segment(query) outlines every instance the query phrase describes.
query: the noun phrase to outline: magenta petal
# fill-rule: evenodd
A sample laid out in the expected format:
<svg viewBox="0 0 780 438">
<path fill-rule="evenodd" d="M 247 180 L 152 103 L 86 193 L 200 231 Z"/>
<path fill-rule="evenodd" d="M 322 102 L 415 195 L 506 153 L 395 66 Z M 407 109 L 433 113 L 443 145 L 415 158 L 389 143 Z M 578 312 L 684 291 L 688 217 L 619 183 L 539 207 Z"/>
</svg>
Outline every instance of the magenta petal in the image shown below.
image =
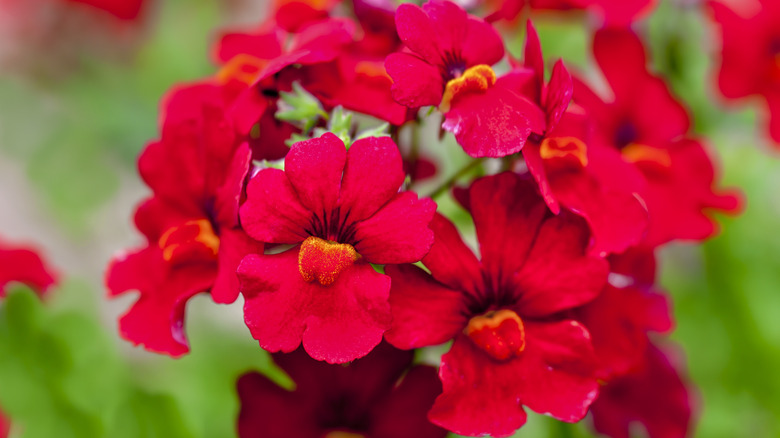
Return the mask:
<svg viewBox="0 0 780 438">
<path fill-rule="evenodd" d="M 541 109 L 529 100 L 511 90 L 495 85 L 483 93 L 471 93 L 460 97 L 453 102 L 450 110 L 445 115 L 442 127 L 453 134 L 466 153 L 473 157 L 502 157 L 521 151 L 529 135 L 533 132 L 542 133 L 545 127 L 545 116 Z"/>
<path fill-rule="evenodd" d="M 579 306 L 595 299 L 606 282 L 609 266 L 605 259 L 584 255 L 589 236 L 589 230 L 583 221 L 573 215 L 561 215 L 546 220 L 539 230 L 533 245 L 521 270 L 516 276 L 519 297 L 524 315 L 542 317 Z"/>
<path fill-rule="evenodd" d="M 248 236 L 243 230 L 237 229 L 225 229 L 220 232 L 220 243 L 218 255 L 218 270 L 214 285 L 211 290 L 212 299 L 217 303 L 231 303 L 235 301 L 239 294 L 239 282 L 236 272 L 239 265 L 243 258 L 248 254 L 253 253 L 262 254 L 264 250 L 263 243 L 256 241 Z"/>
<path fill-rule="evenodd" d="M 439 68 L 414 55 L 405 53 L 393 53 L 386 58 L 385 65 L 388 75 L 392 78 L 393 84 L 391 89 L 393 98 L 396 102 L 411 108 L 415 108 L 423 106 L 438 106 L 441 101 L 444 85 Z"/>
<path fill-rule="evenodd" d="M 238 273 L 245 299 L 245 320 L 253 335 L 264 349 L 274 352 L 279 351 L 290 352 L 303 343 L 305 349 L 313 358 L 331 363 L 344 363 L 366 355 L 379 343 L 390 324 L 390 309 L 387 301 L 390 287 L 390 278 L 378 273 L 368 264 L 358 263 L 341 272 L 336 282 L 329 286 L 305 282 L 298 270 L 298 248 L 280 254 L 270 255 L 248 255 L 239 267 Z"/>
<path fill-rule="evenodd" d="M 538 85 L 537 89 L 541 92 L 542 86 L 544 79 L 544 62 L 541 45 L 537 32 L 532 22 L 529 19 L 526 23 L 526 28 L 527 34 L 524 49 L 524 55 L 523 64 L 527 67 L 532 69 L 535 74 Z M 537 100 L 541 100 L 541 96 L 532 96 Z"/>
<path fill-rule="evenodd" d="M 462 293 L 450 289 L 435 280 L 421 269 L 413 265 L 386 266 L 386 273 L 391 277 L 390 303 L 393 317 L 392 328 L 385 335 L 387 341 L 398 348 L 409 349 L 441 344 L 453 338 L 466 326 L 468 310 Z"/>
<path fill-rule="evenodd" d="M 355 250 L 371 263 L 384 264 L 413 263 L 421 260 L 430 249 L 433 242 L 433 233 L 428 227 L 436 210 L 436 203 L 427 198 L 417 200 L 417 194 L 413 192 L 402 192 L 397 195 L 371 217 L 356 224 L 355 241 Z"/>
<path fill-rule="evenodd" d="M 270 243 L 298 243 L 306 239 L 309 235 L 305 229 L 312 217 L 312 212 L 306 209 L 301 203 L 289 180 L 283 171 L 276 169 L 264 169 L 250 180 L 247 187 L 247 199 L 240 209 L 240 217 L 242 226 L 250 236 L 259 241 Z"/>
<path fill-rule="evenodd" d="M 536 412 L 547 414 L 562 421 L 577 422 L 585 416 L 590 405 L 597 398 L 599 385 L 594 375 L 596 359 L 587 330 L 577 322 L 569 320 L 551 323 L 525 322 L 527 348 L 518 361 L 522 362 L 523 387 L 521 396 L 523 403 Z"/>
<path fill-rule="evenodd" d="M 443 392 L 436 400 L 429 414 L 429 418 L 432 422 L 461 435 L 505 437 L 511 435 L 526 422 L 527 416 L 522 407 L 516 384 L 522 377 L 517 368 L 518 360 L 500 363 L 493 360 L 477 347 L 464 335 L 460 335 L 453 344 L 449 352 L 443 355 L 439 375 L 443 385 Z"/>
<path fill-rule="evenodd" d="M 291 148 L 285 159 L 285 172 L 298 195 L 302 204 L 315 213 L 332 211 L 337 205 L 342 176 L 346 160 L 346 149 L 344 144 L 337 136 L 328 132 L 317 138 L 296 143 Z"/>
<path fill-rule="evenodd" d="M 364 219 L 372 215 L 396 195 L 405 178 L 401 156 L 396 145 L 390 137 L 369 137 L 354 142 L 347 153 L 346 164 L 344 168 L 339 204 L 342 209 L 342 215 L 348 214 L 349 221 L 356 222 Z"/>
</svg>

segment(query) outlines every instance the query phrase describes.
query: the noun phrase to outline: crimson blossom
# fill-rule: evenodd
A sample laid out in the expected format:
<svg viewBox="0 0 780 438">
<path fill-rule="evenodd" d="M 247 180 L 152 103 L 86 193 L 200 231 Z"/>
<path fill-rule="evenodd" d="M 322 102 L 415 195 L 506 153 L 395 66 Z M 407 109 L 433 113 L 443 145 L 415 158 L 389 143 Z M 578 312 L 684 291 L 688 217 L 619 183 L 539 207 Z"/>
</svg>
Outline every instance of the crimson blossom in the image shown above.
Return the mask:
<svg viewBox="0 0 780 438">
<path fill-rule="evenodd" d="M 31 247 L 13 244 L 0 239 L 0 298 L 5 296 L 7 287 L 10 283 L 17 282 L 24 284 L 42 297 L 58 280 L 58 275 L 42 258 L 37 250 Z"/>
<path fill-rule="evenodd" d="M 273 353 L 273 361 L 289 375 L 295 384 L 295 390 L 289 391 L 278 386 L 260 373 L 247 373 L 240 378 L 237 385 L 241 406 L 238 422 L 238 433 L 241 438 L 259 437 L 272 438 L 445 438 L 447 431 L 430 423 L 425 414 L 441 390 L 435 368 L 423 365 L 412 366 L 413 352 L 398 350 L 383 343 L 365 357 L 343 366 L 328 364 L 311 359 L 301 348 L 289 354 Z"/>
<path fill-rule="evenodd" d="M 443 394 L 438 397 L 429 415 L 433 422 L 459 434 L 509 436 L 526 422 L 524 406 L 566 422 L 576 422 L 583 418 L 598 393 L 598 383 L 594 374 L 596 360 L 587 329 L 564 312 L 594 300 L 605 283 L 608 265 L 604 259 L 584 254 L 589 236 L 587 224 L 573 214 L 552 215 L 530 182 L 510 172 L 475 180 L 467 194 L 466 204 L 473 217 L 481 255 L 480 262 L 460 238 L 454 225 L 439 215 L 432 223 L 435 239 L 430 252 L 422 261 L 431 274 L 413 265 L 388 266 L 386 271 L 392 280 L 390 302 L 393 314 L 392 328 L 386 335 L 387 341 L 400 348 L 409 349 L 439 344 L 454 339 L 453 347 L 442 358 L 439 375 L 443 385 Z"/>
<path fill-rule="evenodd" d="M 648 209 L 648 228 L 641 244 L 651 248 L 676 239 L 702 240 L 714 234 L 717 226 L 708 213 L 711 209 L 734 213 L 740 206 L 738 193 L 716 190 L 716 177 L 713 164 L 702 141 L 686 136 L 691 123 L 685 107 L 675 99 L 662 79 L 651 74 L 647 69 L 647 58 L 641 40 L 630 29 L 602 29 L 596 33 L 593 45 L 594 56 L 612 90 L 612 101 L 604 101 L 583 82 L 575 78 L 574 101 L 585 109 L 594 124 L 593 136 L 588 145 L 589 172 L 606 189 L 639 195 Z"/>
<path fill-rule="evenodd" d="M 123 337 L 152 351 L 178 356 L 190 350 L 184 331 L 184 312 L 187 301 L 198 293 L 209 291 L 212 299 L 218 303 L 231 303 L 239 296 L 238 281 L 235 271 L 242 257 L 249 252 L 262 251 L 262 244 L 249 238 L 239 226 L 238 210 L 251 160 L 249 146 L 238 141 L 231 124 L 225 116 L 221 88 L 211 84 L 196 84 L 175 89 L 164 101 L 161 139 L 148 145 L 138 160 L 139 173 L 152 190 L 153 196 L 141 204 L 136 211 L 135 225 L 146 236 L 146 244 L 139 248 L 114 256 L 105 278 L 111 297 L 135 290 L 140 292 L 140 298 L 120 320 L 120 331 Z"/>
<path fill-rule="evenodd" d="M 447 0 L 430 0 L 421 7 L 403 3 L 396 12 L 396 25 L 399 36 L 409 50 L 391 54 L 384 63 L 393 81 L 393 98 L 398 102 L 411 108 L 429 105 L 437 106 L 444 115 L 442 128 L 453 133 L 466 153 L 473 157 L 502 157 L 520 151 L 531 133 L 543 133 L 546 125 L 544 110 L 523 95 L 517 84 L 525 78 L 512 73 L 498 78 L 491 66 L 504 58 L 504 46 L 499 34 L 485 21 L 470 15 L 457 5 Z"/>
<path fill-rule="evenodd" d="M 720 1 L 709 1 L 715 20 L 720 27 L 722 42 L 722 51 L 718 79 L 718 85 L 721 92 L 727 99 L 739 99 L 754 95 L 760 96 L 767 104 L 769 133 L 776 146 L 780 144 L 780 25 L 780 3 L 770 0 L 759 0 L 754 2 L 731 2 L 727 5 Z"/>
<path fill-rule="evenodd" d="M 334 363 L 343 363 L 364 356 L 380 342 L 383 334 L 390 326 L 390 308 L 387 302 L 391 278 L 374 270 L 371 264 L 413 263 L 420 260 L 429 250 L 433 241 L 433 233 L 428 227 L 437 205 L 429 199 L 419 199 L 414 192 L 398 192 L 405 176 L 397 146 L 389 137 L 370 137 L 355 141 L 347 151 L 343 142 L 333 134 L 327 132 L 322 137 L 294 144 L 285 159 L 285 170 L 263 169 L 248 182 L 246 203 L 240 208 L 241 223 L 248 234 L 258 240 L 272 244 L 293 244 L 294 248 L 275 254 L 251 254 L 242 261 L 238 271 L 245 302 L 245 320 L 253 335 L 265 350 L 291 352 L 301 344 L 313 358 Z"/>
</svg>

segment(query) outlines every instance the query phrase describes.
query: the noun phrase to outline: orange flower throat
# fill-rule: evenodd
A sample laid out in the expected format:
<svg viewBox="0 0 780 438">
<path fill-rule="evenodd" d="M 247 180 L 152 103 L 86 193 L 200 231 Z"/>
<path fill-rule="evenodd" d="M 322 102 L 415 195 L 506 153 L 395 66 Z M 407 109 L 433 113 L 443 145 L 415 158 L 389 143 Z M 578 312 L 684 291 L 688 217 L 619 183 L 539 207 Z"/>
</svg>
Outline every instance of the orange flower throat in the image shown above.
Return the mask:
<svg viewBox="0 0 780 438">
<path fill-rule="evenodd" d="M 341 272 L 352 266 L 360 257 L 352 245 L 339 243 L 326 240 L 310 235 L 301 245 L 298 256 L 299 272 L 305 281 L 310 282 L 317 280 L 322 286 L 329 286 L 336 281 Z"/>
<path fill-rule="evenodd" d="M 493 358 L 502 361 L 517 357 L 524 351 L 526 345 L 524 324 L 518 315 L 513 310 L 503 309 L 496 311 L 492 311 L 471 318 L 464 332 L 475 344 Z"/>
</svg>

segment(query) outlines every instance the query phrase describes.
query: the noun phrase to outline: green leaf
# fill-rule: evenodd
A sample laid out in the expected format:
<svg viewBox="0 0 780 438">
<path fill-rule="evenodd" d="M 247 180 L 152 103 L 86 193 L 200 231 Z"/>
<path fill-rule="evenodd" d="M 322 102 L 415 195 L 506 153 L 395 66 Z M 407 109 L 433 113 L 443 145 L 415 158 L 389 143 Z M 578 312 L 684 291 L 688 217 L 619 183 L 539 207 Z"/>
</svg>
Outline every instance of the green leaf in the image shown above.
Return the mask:
<svg viewBox="0 0 780 438">
<path fill-rule="evenodd" d="M 180 410 L 175 400 L 168 395 L 154 394 L 139 390 L 133 392 L 119 407 L 115 413 L 107 436 L 119 438 L 190 438 L 195 436 L 185 423 Z"/>
<path fill-rule="evenodd" d="M 326 116 L 318 99 L 302 87 L 297 81 L 292 84 L 293 92 L 280 92 L 281 101 L 279 104 L 279 108 L 275 115 L 277 119 L 288 122 L 299 122 L 297 124 L 301 126 L 304 133 L 308 133 L 317 123 L 321 117 Z"/>
</svg>

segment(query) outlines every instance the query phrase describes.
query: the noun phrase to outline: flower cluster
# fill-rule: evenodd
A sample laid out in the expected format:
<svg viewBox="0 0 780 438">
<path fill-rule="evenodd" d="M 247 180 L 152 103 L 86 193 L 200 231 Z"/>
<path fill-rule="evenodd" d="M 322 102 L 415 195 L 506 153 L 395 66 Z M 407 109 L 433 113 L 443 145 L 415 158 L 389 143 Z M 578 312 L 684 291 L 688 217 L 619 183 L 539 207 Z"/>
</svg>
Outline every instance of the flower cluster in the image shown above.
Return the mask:
<svg viewBox="0 0 780 438">
<path fill-rule="evenodd" d="M 654 437 L 685 436 L 692 410 L 686 379 L 664 335 L 673 329 L 670 300 L 657 284 L 655 255 L 659 247 L 675 241 L 702 241 L 717 232 L 712 211 L 737 212 L 739 195 L 719 188 L 706 140 L 692 135 L 689 111 L 650 69 L 642 38 L 626 26 L 652 6 L 650 1 L 530 1 L 529 8 L 596 10 L 605 25 L 593 34 L 592 53 L 608 88 L 605 93 L 559 59 L 549 68 L 533 23 L 507 25 L 527 32 L 521 60 L 509 54 L 493 21 L 512 22 L 526 1 L 486 2 L 492 13 L 486 20 L 447 0 L 430 0 L 421 5 L 361 0 L 351 2 L 290 0 L 275 2 L 269 18 L 253 30 L 224 32 L 212 52 L 219 72 L 196 83 L 176 86 L 163 100 L 160 137 L 145 148 L 138 161 L 139 172 L 152 194 L 138 207 L 134 221 L 146 242 L 113 258 L 106 279 L 111 296 L 138 290 L 139 298 L 120 320 L 121 336 L 152 351 L 179 356 L 189 351 L 185 328 L 186 304 L 196 294 L 207 293 L 215 303 L 231 303 L 242 295 L 245 324 L 259 344 L 296 383 L 295 391 L 285 390 L 257 372 L 244 375 L 237 384 L 242 405 L 237 427 L 241 436 L 295 437 L 441 437 L 449 431 L 468 436 L 510 436 L 527 421 L 527 409 L 566 422 L 579 422 L 591 411 L 595 431 L 623 438 L 637 421 Z M 468 165 L 448 178 L 427 157 L 442 154 L 434 140 L 419 140 L 423 127 L 434 124 L 442 136 L 452 132 Z M 412 350 L 452 343 L 435 368 L 412 364 Z M 427 197 L 416 193 L 423 178 L 445 181 Z M 439 207 L 433 198 L 450 195 L 459 207 Z"/>
</svg>

